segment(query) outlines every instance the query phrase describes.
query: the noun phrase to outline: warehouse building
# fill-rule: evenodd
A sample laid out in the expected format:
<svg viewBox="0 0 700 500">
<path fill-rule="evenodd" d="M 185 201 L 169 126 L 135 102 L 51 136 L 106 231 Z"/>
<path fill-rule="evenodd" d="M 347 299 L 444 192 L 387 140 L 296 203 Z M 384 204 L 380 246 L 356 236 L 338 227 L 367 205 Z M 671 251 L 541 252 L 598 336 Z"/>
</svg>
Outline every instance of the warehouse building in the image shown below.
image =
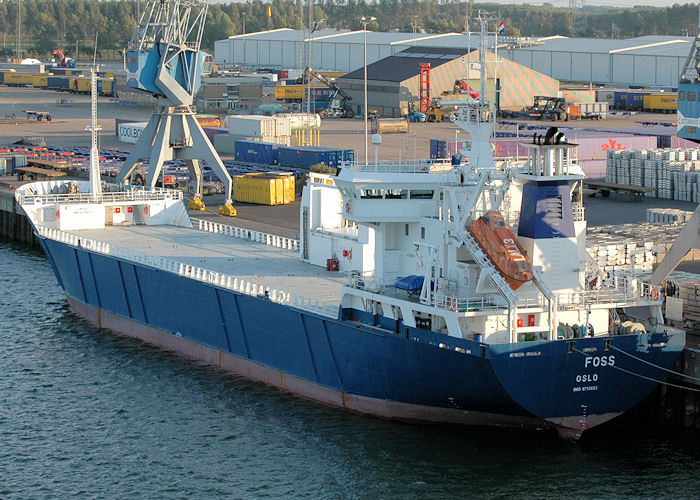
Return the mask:
<svg viewBox="0 0 700 500">
<path fill-rule="evenodd" d="M 628 39 L 596 39 L 556 36 L 539 38 L 498 38 L 498 53 L 505 58 L 560 81 L 593 83 L 624 86 L 629 85 L 675 87 L 681 70 L 689 52 L 692 41 L 692 37 L 646 36 Z M 390 32 L 386 33 L 355 31 L 319 30 L 310 38 L 305 30 L 279 29 L 234 36 L 215 42 L 215 59 L 222 62 L 256 66 L 267 66 L 284 69 L 304 67 L 308 58 L 303 47 L 311 47 L 311 66 L 319 69 L 352 72 L 364 65 L 364 42 L 366 36 L 368 65 L 414 46 L 448 49 L 458 48 L 468 52 L 479 45 L 479 34 L 466 35 L 455 33 L 431 34 Z M 486 47 L 494 48 L 494 39 L 490 36 Z"/>
<path fill-rule="evenodd" d="M 604 85 L 677 87 L 678 79 L 687 58 L 693 39 L 688 37 L 646 36 L 628 39 L 578 39 L 558 36 L 538 39 L 542 44 L 533 46 L 499 50 L 506 58 L 561 81 L 606 84 Z"/>
<path fill-rule="evenodd" d="M 365 40 L 367 51 L 367 63 L 370 64 L 414 46 L 441 48 L 456 48 L 468 52 L 479 45 L 479 34 L 469 36 L 455 33 L 432 34 L 418 33 L 356 31 L 320 30 L 309 36 L 306 30 L 279 29 L 233 36 L 215 42 L 214 57 L 217 62 L 256 67 L 268 67 L 284 69 L 305 67 L 309 59 L 306 50 L 311 52 L 311 66 L 321 70 L 350 72 L 363 67 Z M 537 42 L 529 38 L 517 38 L 517 45 L 527 45 Z M 493 46 L 494 38 L 490 37 L 488 46 Z M 499 37 L 499 43 L 507 39 Z M 511 44 L 516 39 L 509 39 Z"/>
<path fill-rule="evenodd" d="M 451 100 L 461 100 L 467 98 L 467 94 L 452 94 L 456 80 L 466 80 L 473 89 L 480 89 L 479 50 L 468 52 L 463 49 L 414 46 L 370 64 L 367 68 L 367 91 L 368 109 L 376 109 L 383 117 L 396 117 L 405 115 L 411 102 L 418 103 L 420 92 L 420 65 L 430 64 L 430 97 Z M 493 100 L 494 81 L 497 81 L 498 92 L 495 99 L 501 109 L 519 109 L 532 104 L 534 95 L 558 95 L 560 82 L 499 56 L 499 63 L 495 64 L 495 53 L 486 52 L 487 97 Z M 361 104 L 364 100 L 364 66 L 337 79 L 337 83 L 353 98 L 352 103 L 358 113 L 362 113 Z"/>
</svg>

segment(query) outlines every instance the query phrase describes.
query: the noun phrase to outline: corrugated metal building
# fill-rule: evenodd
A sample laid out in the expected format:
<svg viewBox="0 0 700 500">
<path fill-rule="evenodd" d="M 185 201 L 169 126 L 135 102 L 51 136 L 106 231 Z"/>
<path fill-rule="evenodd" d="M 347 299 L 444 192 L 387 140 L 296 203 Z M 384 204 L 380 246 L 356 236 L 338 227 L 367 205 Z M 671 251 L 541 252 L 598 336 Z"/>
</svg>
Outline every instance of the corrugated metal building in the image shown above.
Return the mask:
<svg viewBox="0 0 700 500">
<path fill-rule="evenodd" d="M 629 39 L 590 39 L 557 37 L 541 38 L 542 45 L 499 51 L 504 57 L 562 81 L 626 85 L 675 87 L 691 46 L 692 38 L 686 37 L 654 36 L 645 36 Z"/>
<path fill-rule="evenodd" d="M 692 37 L 648 36 L 626 39 L 593 39 L 556 36 L 524 40 L 527 45 L 510 50 L 499 37 L 499 55 L 553 78 L 564 81 L 608 84 L 675 87 L 681 70 L 690 49 Z M 254 66 L 271 66 L 281 68 L 296 68 L 306 66 L 307 57 L 303 52 L 304 41 L 308 39 L 308 32 L 288 28 L 235 36 L 215 42 L 215 60 Z M 319 30 L 311 38 L 312 66 L 319 69 L 339 71 L 353 71 L 363 66 L 364 31 Z M 366 32 L 368 65 L 412 46 L 464 49 L 466 53 L 479 46 L 479 36 L 453 33 L 438 34 L 384 33 Z M 493 47 L 494 39 L 490 38 L 486 46 Z"/>
<path fill-rule="evenodd" d="M 354 71 L 364 65 L 364 42 L 366 34 L 367 48 L 367 63 L 370 64 L 412 46 L 448 48 L 458 48 L 468 52 L 470 48 L 478 47 L 479 35 L 468 36 L 456 33 L 432 34 L 389 32 L 319 30 L 309 37 L 308 32 L 284 28 L 273 30 L 234 36 L 215 42 L 214 55 L 216 61 L 241 64 L 249 66 L 266 66 L 285 69 L 303 67 L 307 65 L 307 55 L 304 51 L 304 45 L 311 46 L 311 67 L 332 71 Z M 490 46 L 494 44 L 491 38 Z"/>
<path fill-rule="evenodd" d="M 479 73 L 478 69 L 479 51 L 473 50 L 468 53 L 463 49 L 438 48 L 417 46 L 411 47 L 368 65 L 367 70 L 367 97 L 369 109 L 377 109 L 380 115 L 386 117 L 397 117 L 406 114 L 409 102 L 418 102 L 420 81 L 420 64 L 430 64 L 430 83 L 431 97 L 439 97 L 445 92 L 453 91 L 455 80 L 465 79 L 469 72 L 469 81 L 472 88 L 478 89 Z M 519 109 L 532 104 L 534 95 L 557 95 L 559 88 L 559 82 L 499 56 L 500 61 L 498 65 L 494 64 L 495 54 L 487 51 L 486 58 L 486 77 L 492 82 L 497 76 L 500 92 L 498 99 L 501 109 Z M 337 79 L 337 83 L 353 98 L 352 103 L 358 113 L 362 112 L 360 104 L 364 102 L 364 67 Z M 449 101 L 460 96 L 445 96 Z M 487 96 L 492 89 L 487 87 Z"/>
</svg>

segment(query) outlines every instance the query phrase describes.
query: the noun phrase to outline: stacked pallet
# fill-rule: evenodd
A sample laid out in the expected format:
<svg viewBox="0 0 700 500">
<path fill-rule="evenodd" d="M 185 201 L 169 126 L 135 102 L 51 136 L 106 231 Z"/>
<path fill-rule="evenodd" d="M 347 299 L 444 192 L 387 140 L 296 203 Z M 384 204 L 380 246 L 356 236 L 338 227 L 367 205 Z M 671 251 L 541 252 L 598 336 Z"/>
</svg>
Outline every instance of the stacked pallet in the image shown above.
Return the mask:
<svg viewBox="0 0 700 500">
<path fill-rule="evenodd" d="M 693 212 L 676 209 L 662 208 L 651 208 L 646 210 L 646 216 L 647 222 L 654 224 L 684 224 L 689 221 L 693 214 Z"/>
<path fill-rule="evenodd" d="M 606 170 L 606 182 L 625 185 L 649 187 L 654 190 L 644 195 L 646 196 L 696 202 L 700 199 L 700 149 L 670 149 L 608 150 Z"/>
<path fill-rule="evenodd" d="M 610 272 L 629 268 L 633 266 L 637 270 L 651 270 L 655 263 L 660 262 L 681 231 L 682 225 L 674 226 L 646 223 L 638 223 L 594 227 L 588 229 L 587 244 L 587 249 L 589 253 L 601 268 Z M 691 253 L 689 258 L 694 258 L 694 253 Z"/>
</svg>

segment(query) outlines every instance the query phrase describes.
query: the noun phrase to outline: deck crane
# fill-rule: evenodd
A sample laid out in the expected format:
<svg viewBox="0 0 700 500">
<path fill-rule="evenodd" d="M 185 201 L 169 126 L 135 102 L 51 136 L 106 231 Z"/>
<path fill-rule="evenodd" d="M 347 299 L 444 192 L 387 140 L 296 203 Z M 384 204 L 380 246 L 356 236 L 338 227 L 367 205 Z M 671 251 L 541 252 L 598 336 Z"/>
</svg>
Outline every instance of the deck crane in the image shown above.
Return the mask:
<svg viewBox="0 0 700 500">
<path fill-rule="evenodd" d="M 203 211 L 204 205 L 201 199 L 201 184 L 202 176 L 200 163 L 203 159 L 225 185 L 227 202 L 218 211 L 224 215 L 235 215 L 236 211 L 231 204 L 232 180 L 215 150 L 196 119 L 193 105 L 194 97 L 200 86 L 206 53 L 200 50 L 202 35 L 208 8 L 207 0 L 150 0 L 140 19 L 127 48 L 127 86 L 132 88 L 151 93 L 157 102 L 154 112 L 140 138 L 128 156 L 117 178 L 117 182 L 125 182 L 140 161 L 149 160 L 146 184 L 154 188 L 165 160 L 184 160 L 195 183 L 195 195 L 189 206 Z"/>
<path fill-rule="evenodd" d="M 302 83 L 307 83 L 315 78 L 331 89 L 333 93 L 329 98 L 326 105 L 319 110 L 319 117 L 324 118 L 331 116 L 346 118 L 353 118 L 355 114 L 349 103 L 353 98 L 344 91 L 332 80 L 310 67 L 306 67 L 302 79 Z M 333 104 L 337 97 L 340 97 L 340 102 L 336 105 Z"/>
</svg>

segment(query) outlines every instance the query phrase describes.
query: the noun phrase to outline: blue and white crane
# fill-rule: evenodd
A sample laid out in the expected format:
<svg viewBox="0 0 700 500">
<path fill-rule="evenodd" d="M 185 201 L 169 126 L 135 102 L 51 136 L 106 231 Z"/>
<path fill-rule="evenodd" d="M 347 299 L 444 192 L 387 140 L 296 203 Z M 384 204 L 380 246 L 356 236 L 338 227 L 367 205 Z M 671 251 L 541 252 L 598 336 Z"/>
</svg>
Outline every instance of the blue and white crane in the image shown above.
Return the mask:
<svg viewBox="0 0 700 500">
<path fill-rule="evenodd" d="M 118 182 L 125 182 L 140 161 L 149 160 L 147 184 L 154 188 L 165 160 L 184 160 L 195 183 L 195 196 L 189 207 L 205 209 L 201 198 L 201 170 L 200 161 L 205 161 L 225 186 L 227 201 L 218 211 L 225 215 L 236 215 L 231 203 L 232 180 L 215 150 L 196 119 L 193 107 L 194 97 L 200 86 L 206 53 L 200 50 L 201 41 L 208 8 L 206 0 L 151 0 L 144 11 L 127 48 L 127 86 L 150 93 L 156 98 L 157 104 L 152 116 L 136 144 L 128 156 L 118 176 Z"/>
</svg>

